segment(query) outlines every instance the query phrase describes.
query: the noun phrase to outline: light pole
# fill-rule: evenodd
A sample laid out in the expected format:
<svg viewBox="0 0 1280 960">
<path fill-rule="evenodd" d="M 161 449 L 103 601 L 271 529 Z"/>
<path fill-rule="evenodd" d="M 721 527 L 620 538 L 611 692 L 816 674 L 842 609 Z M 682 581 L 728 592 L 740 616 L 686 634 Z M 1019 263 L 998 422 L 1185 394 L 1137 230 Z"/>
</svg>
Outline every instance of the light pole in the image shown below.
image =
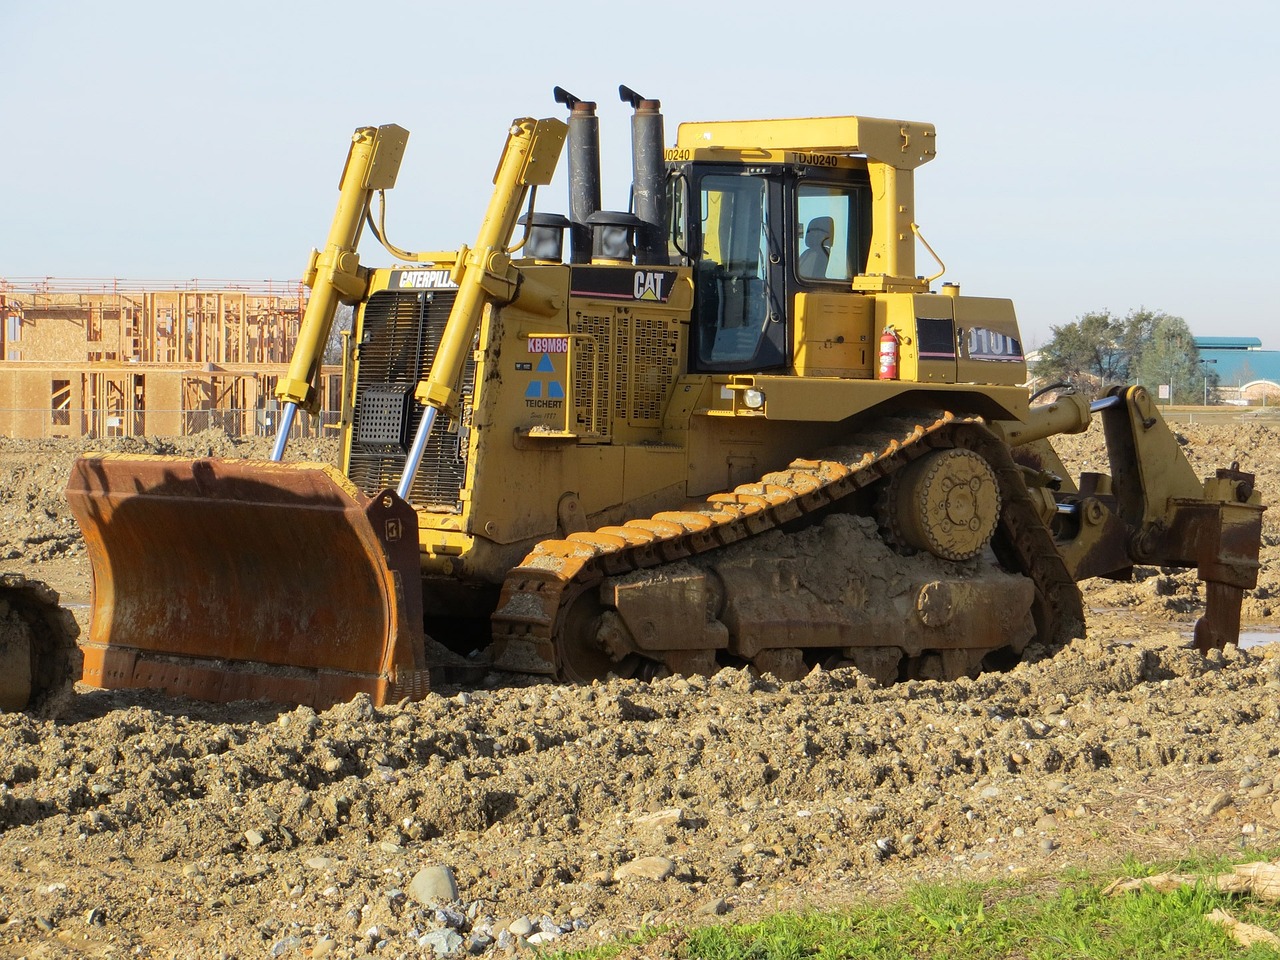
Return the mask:
<svg viewBox="0 0 1280 960">
<path fill-rule="evenodd" d="M 1208 374 L 1207 370 L 1201 370 L 1204 374 L 1204 396 L 1203 405 L 1208 407 Z M 1216 364 L 1216 359 L 1200 359 L 1199 362 L 1203 365 Z"/>
</svg>

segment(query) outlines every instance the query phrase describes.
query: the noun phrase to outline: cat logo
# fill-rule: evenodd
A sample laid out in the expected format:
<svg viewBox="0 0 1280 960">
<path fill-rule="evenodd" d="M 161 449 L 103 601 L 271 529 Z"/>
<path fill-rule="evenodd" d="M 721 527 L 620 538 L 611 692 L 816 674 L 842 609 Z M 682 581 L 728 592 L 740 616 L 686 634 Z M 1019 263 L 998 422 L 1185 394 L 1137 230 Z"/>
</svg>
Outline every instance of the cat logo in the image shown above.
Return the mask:
<svg viewBox="0 0 1280 960">
<path fill-rule="evenodd" d="M 663 286 L 668 277 L 667 273 L 659 271 L 636 271 L 634 278 L 634 298 L 638 300 L 649 300 L 664 301 Z"/>
</svg>

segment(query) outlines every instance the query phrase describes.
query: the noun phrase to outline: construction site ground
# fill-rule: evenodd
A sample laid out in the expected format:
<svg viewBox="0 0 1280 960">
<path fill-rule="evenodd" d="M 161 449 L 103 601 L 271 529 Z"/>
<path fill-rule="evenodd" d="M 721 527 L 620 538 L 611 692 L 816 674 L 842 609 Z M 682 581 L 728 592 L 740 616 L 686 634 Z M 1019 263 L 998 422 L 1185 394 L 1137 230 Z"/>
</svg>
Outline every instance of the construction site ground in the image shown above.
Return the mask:
<svg viewBox="0 0 1280 960">
<path fill-rule="evenodd" d="M 1280 644 L 1265 643 L 1280 624 L 1280 510 L 1265 514 L 1260 584 L 1244 601 L 1248 646 L 1202 658 L 1187 638 L 1204 592 L 1193 573 L 1139 568 L 1133 583 L 1085 583 L 1090 634 L 1050 657 L 1041 650 L 1011 672 L 951 683 L 913 682 L 882 688 L 850 669 L 819 671 L 787 684 L 743 671 L 566 687 L 493 674 L 468 689 L 439 687 L 424 701 L 376 709 L 361 699 L 320 712 L 254 703 L 211 705 L 140 692 L 75 690 L 39 714 L 0 715 L 0 957 L 431 957 L 599 945 L 649 925 L 669 931 L 623 955 L 670 956 L 689 925 L 738 922 L 783 910 L 839 907 L 926 880 L 1007 878 L 1029 887 L 1051 885 L 1070 867 L 1103 868 L 1129 855 L 1153 861 L 1195 851 L 1232 855 L 1280 846 Z M 85 626 L 91 577 L 81 538 L 60 494 L 81 442 L 0 439 L 0 567 L 49 581 Z M 1178 423 L 1188 457 L 1202 476 L 1237 459 L 1269 500 L 1280 496 L 1280 422 L 1265 413 L 1226 423 Z M 265 456 L 269 441 L 235 441 L 213 433 L 177 440 L 107 440 L 97 448 L 190 455 Z M 1058 442 L 1073 471 L 1105 462 L 1099 432 Z M 335 448 L 313 442 L 296 453 L 328 460 Z"/>
</svg>

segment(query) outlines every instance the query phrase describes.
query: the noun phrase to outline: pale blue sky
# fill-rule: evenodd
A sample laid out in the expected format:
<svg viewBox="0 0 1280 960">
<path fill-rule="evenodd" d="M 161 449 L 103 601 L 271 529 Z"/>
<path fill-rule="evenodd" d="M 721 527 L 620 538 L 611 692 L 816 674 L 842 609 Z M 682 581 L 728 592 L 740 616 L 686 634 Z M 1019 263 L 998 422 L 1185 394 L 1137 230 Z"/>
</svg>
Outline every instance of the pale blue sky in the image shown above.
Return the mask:
<svg viewBox="0 0 1280 960">
<path fill-rule="evenodd" d="M 291 279 L 325 236 L 348 138 L 355 126 L 396 122 L 413 132 L 397 188 L 389 196 L 389 236 L 401 247 L 439 249 L 473 241 L 507 123 L 516 116 L 563 116 L 550 97 L 555 83 L 600 104 L 605 206 L 625 209 L 629 182 L 629 109 L 616 99 L 619 82 L 662 101 L 671 142 L 678 121 L 858 113 L 933 122 L 938 129 L 938 157 L 917 175 L 917 222 L 966 294 L 1013 297 L 1030 346 L 1088 310 L 1148 307 L 1182 315 L 1197 334 L 1253 335 L 1275 349 L 1277 228 L 1277 44 L 1280 4 L 1257 2 L 1128 4 L 773 2 L 695 3 L 458 3 L 129 2 L 0 1 L 3 226 L 0 230 L 0 276 Z M 563 173 L 540 195 L 540 209 L 565 210 Z M 372 264 L 388 260 L 368 236 L 361 253 Z"/>
</svg>

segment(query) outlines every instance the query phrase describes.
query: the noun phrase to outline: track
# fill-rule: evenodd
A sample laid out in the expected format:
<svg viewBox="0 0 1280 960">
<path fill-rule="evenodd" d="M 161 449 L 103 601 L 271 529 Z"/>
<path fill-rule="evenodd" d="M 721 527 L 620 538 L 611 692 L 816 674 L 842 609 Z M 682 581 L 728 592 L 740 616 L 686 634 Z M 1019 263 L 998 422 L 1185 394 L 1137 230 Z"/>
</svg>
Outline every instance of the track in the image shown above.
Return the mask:
<svg viewBox="0 0 1280 960">
<path fill-rule="evenodd" d="M 75 643 L 80 630 L 70 612 L 59 606 L 59 595 L 46 584 L 17 573 L 2 573 L 0 577 L 0 708 L 7 711 L 22 710 L 38 710 L 64 690 L 68 690 L 80 674 L 80 652 Z"/>
<path fill-rule="evenodd" d="M 1036 589 L 1032 611 L 1037 641 L 1053 646 L 1081 633 L 1084 616 L 1079 591 L 1066 569 L 1006 447 L 976 419 L 960 419 L 947 412 L 887 421 L 881 429 L 861 436 L 848 445 L 824 451 L 819 459 L 795 461 L 787 468 L 725 493 L 714 494 L 694 509 L 668 512 L 540 544 L 507 576 L 492 623 L 499 666 L 575 679 L 568 660 L 578 598 L 608 578 L 705 555 L 819 512 L 842 507 L 845 501 L 884 481 L 930 450 L 956 448 L 974 451 L 988 462 L 996 476 L 1003 505 L 991 546 L 1004 569 L 1028 576 Z M 960 656 L 924 674 L 950 676 L 969 672 L 975 664 Z M 772 666 L 768 650 L 756 665 Z"/>
</svg>

